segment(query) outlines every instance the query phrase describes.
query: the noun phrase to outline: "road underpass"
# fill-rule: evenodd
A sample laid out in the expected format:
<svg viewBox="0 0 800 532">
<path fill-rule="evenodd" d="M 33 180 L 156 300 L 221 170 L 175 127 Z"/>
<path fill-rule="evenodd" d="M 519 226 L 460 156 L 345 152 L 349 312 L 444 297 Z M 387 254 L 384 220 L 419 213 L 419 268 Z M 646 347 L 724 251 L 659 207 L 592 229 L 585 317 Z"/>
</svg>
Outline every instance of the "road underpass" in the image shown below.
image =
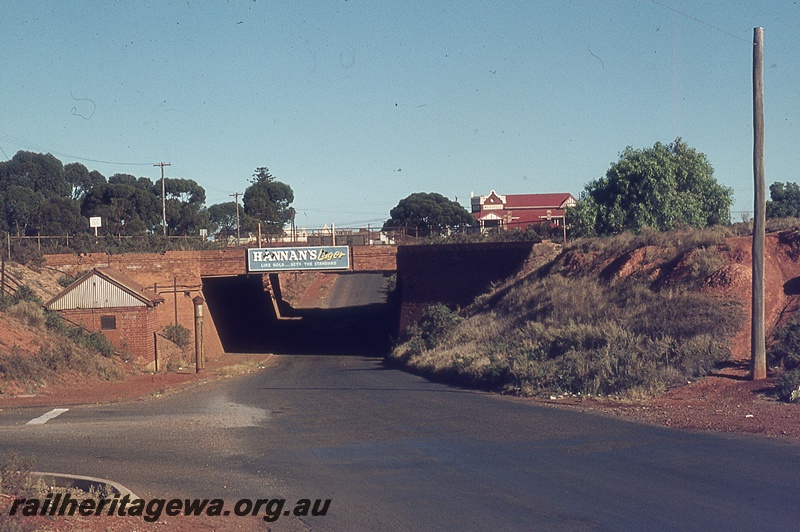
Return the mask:
<svg viewBox="0 0 800 532">
<path fill-rule="evenodd" d="M 194 298 L 201 295 L 207 302 L 208 311 L 204 325 L 204 348 L 207 358 L 212 359 L 224 352 L 325 353 L 383 354 L 393 338 L 403 334 L 408 325 L 418 320 L 425 307 L 437 303 L 444 303 L 453 308 L 466 306 L 492 285 L 519 271 L 532 251 L 535 242 L 483 242 L 485 243 L 393 246 L 351 246 L 348 270 L 328 274 L 335 279 L 324 308 L 292 308 L 277 302 L 281 320 L 264 285 L 270 273 L 254 273 L 247 265 L 247 250 L 233 248 L 221 250 L 171 251 L 163 253 L 110 255 L 104 253 L 47 255 L 46 265 L 66 275 L 77 276 L 92 268 L 111 268 L 164 297 L 156 317 L 158 331 L 175 324 L 194 331 Z M 388 275 L 396 272 L 396 298 L 390 305 L 386 302 Z"/>
<path fill-rule="evenodd" d="M 269 289 L 269 284 L 261 274 L 203 278 L 203 287 L 208 311 L 213 318 L 223 349 L 230 353 L 272 352 L 286 354 L 347 354 L 377 356 L 383 355 L 390 344 L 390 337 L 396 326 L 392 318 L 395 314 L 387 302 L 388 273 L 376 272 L 345 272 L 336 274 L 328 274 L 333 284 L 323 307 L 295 308 L 279 298 L 279 289 Z"/>
</svg>

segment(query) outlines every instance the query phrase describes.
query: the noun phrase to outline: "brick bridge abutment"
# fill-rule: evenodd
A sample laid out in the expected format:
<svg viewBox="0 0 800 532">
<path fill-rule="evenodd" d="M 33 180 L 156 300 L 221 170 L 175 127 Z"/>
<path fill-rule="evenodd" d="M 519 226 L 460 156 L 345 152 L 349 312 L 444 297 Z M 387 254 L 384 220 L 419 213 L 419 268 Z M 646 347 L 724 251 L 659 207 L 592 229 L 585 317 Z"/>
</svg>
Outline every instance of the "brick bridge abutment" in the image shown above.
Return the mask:
<svg viewBox="0 0 800 532">
<path fill-rule="evenodd" d="M 160 253 L 139 253 L 117 254 L 95 253 L 77 255 L 73 254 L 54 254 L 45 256 L 45 265 L 75 277 L 94 268 L 112 268 L 145 287 L 156 290 L 164 299 L 164 303 L 159 305 L 157 316 L 159 330 L 176 322 L 194 332 L 194 307 L 191 299 L 198 295 L 203 296 L 203 278 L 247 276 L 246 249 L 232 248 L 221 250 L 171 251 Z M 351 271 L 394 271 L 396 267 L 396 246 L 353 246 L 351 250 Z M 208 309 L 204 326 L 205 355 L 212 358 L 224 352 L 212 310 Z M 265 273 L 264 278 L 268 287 L 268 277 Z"/>
<path fill-rule="evenodd" d="M 423 309 L 432 304 L 442 302 L 453 308 L 466 306 L 496 283 L 512 275 L 522 267 L 534 246 L 535 242 L 499 242 L 491 243 L 400 246 L 351 246 L 351 271 L 374 272 L 397 271 L 397 284 L 400 306 L 396 332 L 402 334 L 408 326 L 419 318 Z M 159 307 L 157 317 L 159 330 L 176 322 L 193 332 L 194 324 L 193 298 L 198 295 L 208 299 L 203 292 L 203 279 L 248 276 L 246 248 L 220 250 L 172 251 L 155 254 L 136 253 L 115 255 L 100 253 L 78 255 L 70 254 L 45 255 L 45 264 L 68 275 L 77 276 L 93 268 L 112 268 L 144 286 L 157 291 L 165 300 Z M 213 358 L 225 352 L 216 323 L 221 319 L 208 307 L 204 329 L 206 357 Z M 271 293 L 280 296 L 280 286 L 274 286 L 276 275 L 248 274 L 261 276 Z"/>
</svg>

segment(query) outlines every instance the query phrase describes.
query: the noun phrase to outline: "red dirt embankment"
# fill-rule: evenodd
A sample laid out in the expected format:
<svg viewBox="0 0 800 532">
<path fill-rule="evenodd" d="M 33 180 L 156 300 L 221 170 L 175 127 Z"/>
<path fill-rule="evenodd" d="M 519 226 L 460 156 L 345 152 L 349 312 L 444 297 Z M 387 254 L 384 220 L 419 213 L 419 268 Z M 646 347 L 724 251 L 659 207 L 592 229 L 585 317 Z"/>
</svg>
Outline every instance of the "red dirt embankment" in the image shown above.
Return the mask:
<svg viewBox="0 0 800 532">
<path fill-rule="evenodd" d="M 727 238 L 727 249 L 720 249 L 727 263 L 709 277 L 703 289 L 733 295 L 741 300 L 747 312 L 747 319 L 731 345 L 731 362 L 712 375 L 673 390 L 660 397 L 635 403 L 604 401 L 554 400 L 549 403 L 618 416 L 633 420 L 684 429 L 752 433 L 800 441 L 800 405 L 780 402 L 774 396 L 776 378 L 771 373 L 766 381 L 749 381 L 752 274 L 752 238 L 748 237 Z M 765 250 L 765 318 L 768 340 L 800 307 L 800 232 L 782 232 L 767 234 Z M 613 275 L 624 277 L 654 267 L 643 258 L 648 249 L 640 248 L 614 264 Z"/>
</svg>

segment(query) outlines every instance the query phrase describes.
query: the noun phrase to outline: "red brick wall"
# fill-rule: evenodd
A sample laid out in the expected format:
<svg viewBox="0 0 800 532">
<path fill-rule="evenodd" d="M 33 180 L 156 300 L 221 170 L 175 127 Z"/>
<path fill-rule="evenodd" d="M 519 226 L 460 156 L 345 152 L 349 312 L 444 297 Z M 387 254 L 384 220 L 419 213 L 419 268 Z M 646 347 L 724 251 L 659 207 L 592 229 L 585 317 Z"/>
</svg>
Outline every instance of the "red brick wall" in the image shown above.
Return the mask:
<svg viewBox="0 0 800 532">
<path fill-rule="evenodd" d="M 114 255 L 99 253 L 78 255 L 72 254 L 45 255 L 46 264 L 67 274 L 77 275 L 96 267 L 111 267 L 142 285 L 151 289 L 155 286 L 165 301 L 158 305 L 158 319 L 156 330 L 174 323 L 177 306 L 177 323 L 187 328 L 194 334 L 194 308 L 191 299 L 202 292 L 202 277 L 227 276 L 246 274 L 247 259 L 246 250 L 233 248 L 221 250 L 182 251 L 148 254 L 137 253 Z M 396 269 L 396 246 L 355 246 L 351 248 L 352 268 L 357 271 L 392 271 Z M 224 352 L 214 323 L 214 314 L 206 307 L 204 316 L 204 340 L 206 357 L 212 358 Z M 173 287 L 176 282 L 178 286 L 177 298 Z"/>
<path fill-rule="evenodd" d="M 143 285 L 150 286 L 155 282 L 161 284 L 171 284 L 173 276 L 193 278 L 198 280 L 202 276 L 229 276 L 247 273 L 246 249 L 233 249 L 221 250 L 187 251 L 170 251 L 160 254 L 133 254 L 111 255 L 101 253 L 77 255 L 71 254 L 54 254 L 45 256 L 47 265 L 72 274 L 78 271 L 86 271 L 95 267 L 112 267 Z M 397 248 L 393 246 L 351 246 L 351 266 L 354 271 L 394 271 L 396 267 Z M 143 282 L 144 277 L 153 281 Z"/>
<path fill-rule="evenodd" d="M 466 306 L 487 289 L 491 282 L 502 280 L 516 271 L 523 263 L 532 249 L 532 242 L 508 242 L 504 243 L 491 243 L 418 246 L 351 246 L 352 270 L 357 271 L 398 271 L 398 287 L 401 291 L 402 307 L 400 321 L 400 332 L 418 318 L 423 308 L 433 303 L 442 302 L 452 306 Z M 177 251 L 160 254 L 135 254 L 113 255 L 100 254 L 72 255 L 45 255 L 47 265 L 75 276 L 94 267 L 110 266 L 139 283 L 153 289 L 154 283 L 165 300 L 158 308 L 156 330 L 173 323 L 177 307 L 178 323 L 194 333 L 194 312 L 192 297 L 202 293 L 202 277 L 242 275 L 246 273 L 246 249 L 228 249 L 203 251 Z M 204 320 L 206 356 L 214 358 L 224 350 L 215 327 L 213 314 L 207 307 Z M 143 341 L 152 354 L 152 331 L 149 340 Z M 178 285 L 177 297 L 172 292 L 175 281 Z"/>
<path fill-rule="evenodd" d="M 491 283 L 503 280 L 517 271 L 529 256 L 534 244 L 530 242 L 499 242 L 493 243 L 399 246 L 397 257 L 397 281 L 401 302 L 400 320 L 398 326 L 401 334 L 408 326 L 419 319 L 424 308 L 435 303 L 443 303 L 453 308 L 466 306 L 473 302 L 475 297 L 487 291 Z"/>
<path fill-rule="evenodd" d="M 59 311 L 65 318 L 93 332 L 102 332 L 117 350 L 128 353 L 141 362 L 148 363 L 154 358 L 153 334 L 157 329 L 157 322 L 158 308 L 142 307 L 125 307 L 94 309 L 82 309 Z M 114 316 L 116 320 L 116 330 L 100 330 L 100 316 Z"/>
<path fill-rule="evenodd" d="M 151 289 L 155 287 L 164 300 L 158 307 L 157 331 L 174 323 L 177 309 L 177 323 L 194 333 L 194 307 L 191 298 L 202 294 L 202 276 L 231 276 L 246 273 L 246 251 L 242 249 L 226 249 L 222 250 L 188 251 L 172 251 L 160 254 L 132 254 L 110 255 L 103 253 L 77 255 L 71 254 L 45 255 L 46 264 L 71 275 L 76 275 L 96 267 L 110 267 L 122 273 L 138 283 Z M 214 325 L 213 314 L 206 309 L 204 320 L 204 341 L 206 357 L 212 358 L 222 353 L 223 349 Z M 176 283 L 178 288 L 176 296 L 174 288 Z"/>
<path fill-rule="evenodd" d="M 357 246 L 351 247 L 351 264 L 353 271 L 395 271 L 397 268 L 397 246 L 381 245 L 383 246 Z"/>
</svg>

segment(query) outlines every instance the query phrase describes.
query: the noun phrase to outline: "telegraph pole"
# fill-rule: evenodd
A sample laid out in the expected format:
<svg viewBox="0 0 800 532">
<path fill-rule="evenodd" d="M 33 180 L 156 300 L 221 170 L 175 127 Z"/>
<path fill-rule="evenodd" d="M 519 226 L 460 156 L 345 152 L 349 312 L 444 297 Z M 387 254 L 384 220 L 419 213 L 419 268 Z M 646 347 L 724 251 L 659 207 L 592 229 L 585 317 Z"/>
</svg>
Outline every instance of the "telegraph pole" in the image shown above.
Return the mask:
<svg viewBox="0 0 800 532">
<path fill-rule="evenodd" d="M 765 315 L 765 295 L 764 291 L 765 259 L 765 195 L 764 127 L 763 92 L 763 28 L 757 26 L 754 30 L 753 55 L 753 103 L 754 149 L 753 161 L 754 173 L 754 219 L 752 249 L 752 293 L 751 344 L 751 380 L 766 380 Z"/>
<path fill-rule="evenodd" d="M 235 193 L 228 195 L 235 198 L 236 210 L 236 218 L 237 240 L 237 248 L 240 244 L 240 219 L 239 214 L 238 197 L 242 193 L 235 192 Z"/>
<path fill-rule="evenodd" d="M 161 167 L 161 177 L 162 199 L 162 218 L 163 236 L 166 237 L 167 235 L 167 231 L 165 199 L 165 188 L 164 167 L 172 165 L 169 163 L 162 162 L 152 165 Z"/>
</svg>

